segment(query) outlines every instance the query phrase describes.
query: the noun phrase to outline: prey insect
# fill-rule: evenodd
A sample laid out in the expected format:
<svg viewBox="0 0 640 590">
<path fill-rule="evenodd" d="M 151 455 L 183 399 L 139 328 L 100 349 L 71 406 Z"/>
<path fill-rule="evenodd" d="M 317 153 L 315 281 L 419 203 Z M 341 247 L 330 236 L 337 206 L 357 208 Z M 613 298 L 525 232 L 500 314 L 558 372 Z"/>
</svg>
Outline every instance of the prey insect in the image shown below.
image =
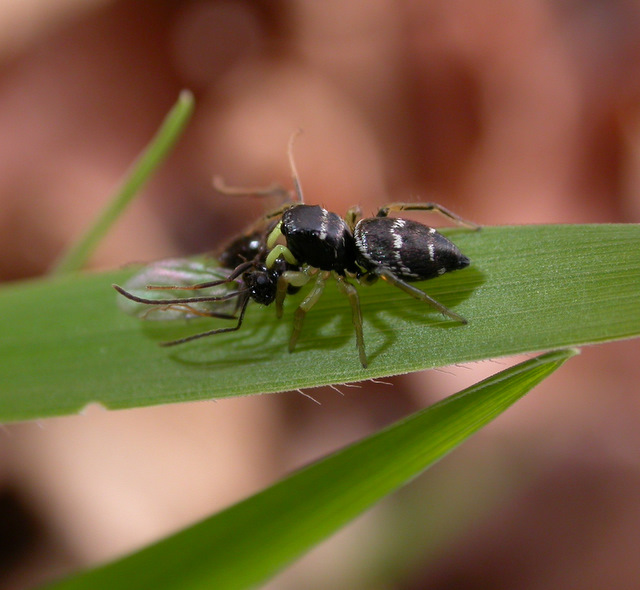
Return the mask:
<svg viewBox="0 0 640 590">
<path fill-rule="evenodd" d="M 127 281 L 123 288 L 114 286 L 124 297 L 118 297 L 118 305 L 122 311 L 146 320 L 169 320 L 191 318 L 215 313 L 217 317 L 234 317 L 237 310 L 237 302 L 233 298 L 207 302 L 191 302 L 185 301 L 191 294 L 186 288 L 203 283 L 221 283 L 208 289 L 208 294 L 223 297 L 234 292 L 236 284 L 227 280 L 230 274 L 230 269 L 215 267 L 206 260 L 199 261 L 186 258 L 174 258 L 159 261 L 147 266 Z M 167 299 L 175 302 L 167 303 Z"/>
<path fill-rule="evenodd" d="M 290 265 L 284 261 L 279 261 L 269 269 L 264 265 L 265 249 L 264 232 L 255 231 L 236 238 L 217 258 L 220 267 L 206 261 L 198 261 L 185 258 L 169 259 L 157 262 L 147 267 L 128 281 L 124 288 L 117 285 L 112 285 L 123 297 L 119 299 L 119 306 L 126 312 L 144 319 L 170 320 L 203 317 L 236 320 L 235 325 L 211 330 L 161 344 L 165 346 L 171 346 L 211 335 L 239 330 L 242 325 L 248 302 L 253 301 L 268 306 L 275 300 L 278 278 Z M 201 291 L 203 295 L 192 295 Z"/>
</svg>

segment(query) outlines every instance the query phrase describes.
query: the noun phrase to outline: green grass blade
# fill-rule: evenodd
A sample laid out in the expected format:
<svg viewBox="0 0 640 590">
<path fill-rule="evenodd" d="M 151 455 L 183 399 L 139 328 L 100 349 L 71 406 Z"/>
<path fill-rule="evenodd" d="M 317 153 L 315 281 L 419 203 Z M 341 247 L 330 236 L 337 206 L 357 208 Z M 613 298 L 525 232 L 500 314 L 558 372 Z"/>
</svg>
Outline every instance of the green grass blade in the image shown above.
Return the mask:
<svg viewBox="0 0 640 590">
<path fill-rule="evenodd" d="M 370 366 L 364 371 L 358 361 L 348 302 L 330 283 L 320 301 L 308 315 L 296 351 L 287 352 L 293 312 L 303 293 L 287 298 L 283 320 L 276 319 L 274 308 L 250 304 L 243 329 L 168 349 L 159 348 L 157 342 L 225 323 L 221 320 L 203 320 L 176 326 L 142 321 L 119 312 L 111 283 L 125 281 L 132 271 L 89 275 L 76 275 L 4 286 L 0 291 L 0 421 L 24 420 L 76 412 L 90 402 L 100 402 L 111 409 L 286 390 L 369 379 L 455 363 L 640 336 L 640 225 L 592 225 L 588 226 L 537 226 L 484 228 L 481 232 L 448 232 L 472 262 L 472 267 L 420 284 L 430 294 L 469 320 L 468 326 L 456 325 L 397 289 L 382 283 L 360 288 Z"/>
<path fill-rule="evenodd" d="M 59 590 L 69 590 L 85 588 L 130 590 L 147 588 L 191 590 L 215 588 L 233 589 L 249 588 L 261 583 L 385 496 L 411 480 L 509 407 L 576 353 L 575 349 L 549 353 L 517 365 L 409 417 L 294 474 L 259 493 L 196 525 L 126 558 L 53 586 Z"/>
<path fill-rule="evenodd" d="M 122 185 L 93 224 L 85 234 L 62 255 L 53 268 L 52 274 L 60 274 L 80 270 L 85 265 L 99 243 L 136 194 L 153 173 L 165 159 L 182 133 L 194 109 L 194 102 L 192 94 L 188 91 L 182 91 L 176 103 L 149 144 L 134 163 L 125 178 Z"/>
</svg>

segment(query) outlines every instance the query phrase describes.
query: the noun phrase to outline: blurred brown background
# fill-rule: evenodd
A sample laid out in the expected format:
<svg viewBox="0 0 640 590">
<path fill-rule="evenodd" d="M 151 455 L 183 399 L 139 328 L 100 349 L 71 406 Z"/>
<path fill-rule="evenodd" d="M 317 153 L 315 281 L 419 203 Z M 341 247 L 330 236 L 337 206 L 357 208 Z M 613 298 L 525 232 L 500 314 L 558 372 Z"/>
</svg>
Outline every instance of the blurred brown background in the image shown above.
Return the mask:
<svg viewBox="0 0 640 590">
<path fill-rule="evenodd" d="M 296 127 L 306 131 L 296 144 L 296 157 L 307 201 L 341 212 L 358 202 L 368 214 L 389 200 L 434 199 L 480 224 L 638 222 L 640 215 L 640 3 L 636 1 L 505 0 L 229 1 L 0 0 L 0 279 L 9 281 L 44 274 L 65 245 L 78 236 L 103 205 L 133 159 L 149 139 L 183 87 L 194 91 L 197 113 L 177 150 L 106 240 L 92 263 L 96 269 L 208 250 L 223 243 L 262 212 L 263 203 L 228 200 L 212 191 L 211 176 L 219 172 L 231 184 L 257 185 L 289 181 L 285 142 Z M 457 588 L 637 588 L 640 584 L 640 433 L 638 342 L 592 347 L 434 469 L 307 556 L 269 585 L 269 589 L 318 588 L 440 589 Z M 10 426 L 0 433 L 0 587 L 16 589 L 120 555 L 209 514 L 269 484 L 284 473 L 507 366 L 509 359 L 408 376 L 355 389 L 312 391 L 321 407 L 296 393 L 115 412 L 90 407 L 83 416 Z"/>
</svg>

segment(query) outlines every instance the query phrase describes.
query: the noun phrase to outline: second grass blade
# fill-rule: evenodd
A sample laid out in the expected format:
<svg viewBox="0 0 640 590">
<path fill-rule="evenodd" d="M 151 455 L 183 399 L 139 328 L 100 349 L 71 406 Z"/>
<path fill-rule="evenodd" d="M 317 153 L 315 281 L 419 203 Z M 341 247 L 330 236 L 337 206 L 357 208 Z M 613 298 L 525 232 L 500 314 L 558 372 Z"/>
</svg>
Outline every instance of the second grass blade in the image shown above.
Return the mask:
<svg viewBox="0 0 640 590">
<path fill-rule="evenodd" d="M 82 269 L 103 237 L 143 185 L 168 155 L 184 129 L 193 111 L 194 103 L 192 94 L 187 91 L 183 91 L 175 105 L 166 117 L 162 125 L 152 140 L 132 166 L 116 195 L 112 198 L 94 223 L 78 241 L 69 248 L 57 262 L 53 269 L 54 275 Z"/>
<path fill-rule="evenodd" d="M 261 583 L 389 493 L 411 480 L 501 413 L 575 354 L 575 349 L 548 353 L 515 366 L 388 427 L 384 430 L 297 472 L 260 493 L 180 533 L 129 557 L 54 586 L 57 590 L 102 589 L 139 590 L 149 588 L 156 590 L 243 589 Z"/>
</svg>

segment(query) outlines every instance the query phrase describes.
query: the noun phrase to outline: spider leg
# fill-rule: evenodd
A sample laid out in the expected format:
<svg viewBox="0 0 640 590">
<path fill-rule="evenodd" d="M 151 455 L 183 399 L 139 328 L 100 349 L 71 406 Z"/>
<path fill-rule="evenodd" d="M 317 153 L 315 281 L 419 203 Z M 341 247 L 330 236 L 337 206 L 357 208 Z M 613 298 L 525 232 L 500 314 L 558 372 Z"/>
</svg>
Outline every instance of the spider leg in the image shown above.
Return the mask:
<svg viewBox="0 0 640 590">
<path fill-rule="evenodd" d="M 317 302 L 323 293 L 326 280 L 330 275 L 330 271 L 325 271 L 318 274 L 314 286 L 296 310 L 294 314 L 293 330 L 289 344 L 289 352 L 293 351 L 300 335 L 305 315 Z"/>
<path fill-rule="evenodd" d="M 466 319 L 450 310 L 439 302 L 428 295 L 423 291 L 413 286 L 397 277 L 391 272 L 385 269 L 380 269 L 376 272 L 382 279 L 397 287 L 413 297 L 430 305 L 445 315 L 463 324 L 467 324 L 468 323 Z"/>
<path fill-rule="evenodd" d="M 363 331 L 362 315 L 359 297 L 356 288 L 343 277 L 337 276 L 337 284 L 340 291 L 346 295 L 350 303 L 352 311 L 352 320 L 356 336 L 356 344 L 358 351 L 360 361 L 363 368 L 367 368 L 368 363 L 365 350 Z"/>
<path fill-rule="evenodd" d="M 395 202 L 387 205 L 379 210 L 376 217 L 387 217 L 390 212 L 395 211 L 433 211 L 442 215 L 458 224 L 475 230 L 479 230 L 480 226 L 472 222 L 466 220 L 444 207 L 436 203 L 431 202 L 419 203 Z"/>
<path fill-rule="evenodd" d="M 290 285 L 296 287 L 301 287 L 307 284 L 311 278 L 311 276 L 305 272 L 299 271 L 286 271 L 278 278 L 275 302 L 276 302 L 276 314 L 278 318 L 281 318 L 283 314 L 283 304 Z"/>
</svg>

